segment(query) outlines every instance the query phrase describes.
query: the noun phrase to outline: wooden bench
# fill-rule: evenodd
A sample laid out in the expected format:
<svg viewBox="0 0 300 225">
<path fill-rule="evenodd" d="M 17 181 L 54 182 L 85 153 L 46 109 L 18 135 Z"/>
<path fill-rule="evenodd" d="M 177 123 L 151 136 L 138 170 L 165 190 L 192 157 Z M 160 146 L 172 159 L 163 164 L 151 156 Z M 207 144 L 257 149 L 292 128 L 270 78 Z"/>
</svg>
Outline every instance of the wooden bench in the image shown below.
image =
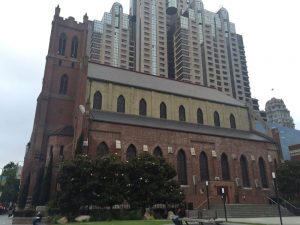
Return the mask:
<svg viewBox="0 0 300 225">
<path fill-rule="evenodd" d="M 224 221 L 217 219 L 212 218 L 210 219 L 201 219 L 191 218 L 183 217 L 185 218 L 180 218 L 178 219 L 187 225 L 196 224 L 202 225 L 207 224 L 220 224 L 224 222 Z"/>
</svg>

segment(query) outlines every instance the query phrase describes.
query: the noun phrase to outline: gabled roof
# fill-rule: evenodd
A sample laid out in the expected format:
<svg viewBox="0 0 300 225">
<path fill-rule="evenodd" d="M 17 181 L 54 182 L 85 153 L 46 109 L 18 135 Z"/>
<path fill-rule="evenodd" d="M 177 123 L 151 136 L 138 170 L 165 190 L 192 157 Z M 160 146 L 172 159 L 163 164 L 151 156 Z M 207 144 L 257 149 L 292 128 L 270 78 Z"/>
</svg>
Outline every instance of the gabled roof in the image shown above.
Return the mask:
<svg viewBox="0 0 300 225">
<path fill-rule="evenodd" d="M 73 137 L 74 131 L 73 127 L 71 126 L 65 126 L 65 127 L 58 129 L 51 133 L 49 136 L 68 136 Z"/>
<path fill-rule="evenodd" d="M 245 107 L 245 104 L 217 90 L 199 85 L 182 82 L 160 77 L 151 75 L 144 74 L 109 66 L 93 63 L 88 63 L 88 78 L 96 80 L 114 83 L 123 85 L 133 87 L 150 90 L 192 98 L 211 101 L 222 104 L 226 104 L 241 107 Z"/>
<path fill-rule="evenodd" d="M 131 115 L 120 113 L 103 111 L 99 111 L 93 110 L 90 114 L 91 119 L 95 121 L 129 125 L 146 127 L 177 131 L 194 133 L 206 135 L 218 136 L 241 139 L 274 143 L 274 141 L 266 136 L 255 132 L 251 132 L 234 129 L 225 128 L 217 127 L 210 126 L 178 121 L 145 117 L 143 116 Z"/>
</svg>

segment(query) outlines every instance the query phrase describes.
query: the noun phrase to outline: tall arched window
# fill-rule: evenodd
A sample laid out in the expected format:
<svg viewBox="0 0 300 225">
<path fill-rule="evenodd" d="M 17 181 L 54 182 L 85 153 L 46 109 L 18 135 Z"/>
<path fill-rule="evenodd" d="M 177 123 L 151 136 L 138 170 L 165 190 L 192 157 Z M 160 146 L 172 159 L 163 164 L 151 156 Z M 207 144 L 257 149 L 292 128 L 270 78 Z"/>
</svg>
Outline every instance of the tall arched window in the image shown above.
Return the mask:
<svg viewBox="0 0 300 225">
<path fill-rule="evenodd" d="M 61 55 L 65 55 L 65 51 L 67 38 L 65 34 L 63 32 L 60 36 L 59 41 L 58 54 Z"/>
<path fill-rule="evenodd" d="M 109 152 L 108 146 L 107 146 L 105 142 L 101 142 L 103 143 L 100 143 L 97 149 L 97 156 L 102 157 L 108 154 Z"/>
<path fill-rule="evenodd" d="M 178 151 L 177 158 L 177 168 L 178 180 L 179 184 L 183 185 L 187 185 L 187 170 L 186 157 L 184 152 L 182 149 Z"/>
<path fill-rule="evenodd" d="M 250 184 L 248 171 L 247 160 L 245 156 L 243 154 L 240 159 L 240 163 L 242 178 L 242 183 L 244 187 L 250 187 Z"/>
<path fill-rule="evenodd" d="M 203 124 L 203 113 L 201 109 L 199 108 L 198 107 L 197 114 L 197 123 L 202 124 Z"/>
<path fill-rule="evenodd" d="M 153 153 L 153 155 L 159 157 L 163 157 L 163 154 L 161 149 L 159 149 L 161 148 L 157 146 L 154 150 Z"/>
<path fill-rule="evenodd" d="M 205 152 L 201 152 L 199 160 L 200 162 L 200 175 L 201 181 L 208 181 L 209 179 L 209 171 L 207 155 L 206 156 Z"/>
<path fill-rule="evenodd" d="M 263 158 L 260 157 L 259 160 L 259 168 L 261 180 L 261 183 L 263 188 L 267 188 L 269 187 L 268 185 L 268 181 L 266 172 L 265 163 L 263 159 Z"/>
<path fill-rule="evenodd" d="M 222 175 L 222 179 L 225 180 L 230 180 L 230 174 L 228 160 L 227 156 L 224 152 L 221 156 L 221 161 Z"/>
<path fill-rule="evenodd" d="M 236 123 L 235 118 L 233 114 L 231 114 L 230 117 L 230 127 L 234 129 L 236 129 Z"/>
<path fill-rule="evenodd" d="M 220 119 L 219 114 L 216 110 L 214 113 L 214 126 L 219 127 L 220 127 Z"/>
<path fill-rule="evenodd" d="M 120 95 L 117 100 L 117 112 L 120 112 L 125 113 L 125 97 L 124 99 L 123 95 Z"/>
<path fill-rule="evenodd" d="M 61 76 L 60 86 L 59 93 L 60 94 L 67 94 L 68 80 L 68 76 L 65 74 Z"/>
<path fill-rule="evenodd" d="M 143 99 L 141 99 L 139 103 L 139 115 L 146 116 L 147 114 L 147 104 L 145 100 Z"/>
<path fill-rule="evenodd" d="M 181 105 L 179 108 L 179 121 L 186 121 L 185 108 Z"/>
<path fill-rule="evenodd" d="M 102 96 L 100 92 L 98 90 L 94 95 L 93 103 L 93 107 L 94 109 L 98 109 L 100 110 L 102 106 Z"/>
<path fill-rule="evenodd" d="M 78 43 L 78 39 L 76 36 L 72 38 L 71 51 L 71 57 L 73 58 L 77 58 Z"/>
<path fill-rule="evenodd" d="M 166 119 L 167 117 L 167 110 L 166 105 L 163 101 L 160 105 L 160 118 Z"/>
<path fill-rule="evenodd" d="M 126 160 L 129 161 L 136 157 L 137 151 L 136 152 L 136 148 L 135 146 L 131 144 L 127 149 L 126 156 Z"/>
</svg>

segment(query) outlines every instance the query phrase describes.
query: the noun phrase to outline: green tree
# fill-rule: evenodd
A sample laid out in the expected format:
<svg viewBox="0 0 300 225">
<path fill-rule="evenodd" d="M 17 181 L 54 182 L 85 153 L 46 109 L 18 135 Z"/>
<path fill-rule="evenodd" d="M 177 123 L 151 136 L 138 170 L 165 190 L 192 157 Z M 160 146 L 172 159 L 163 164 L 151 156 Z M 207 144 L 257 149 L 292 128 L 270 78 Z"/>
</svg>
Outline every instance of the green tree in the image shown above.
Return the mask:
<svg viewBox="0 0 300 225">
<path fill-rule="evenodd" d="M 184 196 L 178 184 L 174 179 L 176 172 L 173 167 L 169 164 L 161 157 L 156 157 L 151 155 L 147 153 L 144 153 L 128 162 L 129 193 L 128 200 L 131 206 L 135 208 L 142 208 L 143 211 L 147 207 L 151 207 L 155 204 L 164 203 L 179 203 L 183 200 Z"/>
<path fill-rule="evenodd" d="M 18 165 L 12 162 L 11 162 L 4 166 L 2 174 L 2 178 L 5 177 L 5 185 L 4 183 L 3 187 L 1 183 L 1 188 L 2 194 L 0 197 L 0 201 L 6 203 L 12 202 L 16 202 L 17 201 L 17 197 L 19 190 L 19 180 L 16 176 L 18 171 Z"/>
<path fill-rule="evenodd" d="M 99 157 L 95 160 L 94 165 L 93 184 L 94 182 L 93 188 L 95 195 L 95 200 L 96 198 L 95 204 L 99 206 L 104 207 L 109 206 L 111 210 L 114 205 L 123 203 L 127 194 L 126 189 L 127 182 L 126 175 L 126 168 L 125 163 L 121 160 L 119 156 L 115 155 L 110 155 L 103 157 Z"/>
<path fill-rule="evenodd" d="M 58 182 L 61 190 L 58 194 L 57 199 L 57 203 L 62 213 L 77 213 L 81 206 L 87 206 L 91 204 L 95 198 L 95 194 L 92 189 L 93 181 L 93 167 L 91 159 L 86 155 L 76 155 L 74 159 L 67 161 L 63 162 L 62 166 L 58 175 Z"/>
<path fill-rule="evenodd" d="M 298 161 L 285 161 L 284 163 L 280 164 L 279 168 L 277 170 L 277 174 L 278 186 L 280 193 L 284 195 L 283 196 L 289 200 L 295 200 L 300 201 L 300 162 Z"/>
</svg>

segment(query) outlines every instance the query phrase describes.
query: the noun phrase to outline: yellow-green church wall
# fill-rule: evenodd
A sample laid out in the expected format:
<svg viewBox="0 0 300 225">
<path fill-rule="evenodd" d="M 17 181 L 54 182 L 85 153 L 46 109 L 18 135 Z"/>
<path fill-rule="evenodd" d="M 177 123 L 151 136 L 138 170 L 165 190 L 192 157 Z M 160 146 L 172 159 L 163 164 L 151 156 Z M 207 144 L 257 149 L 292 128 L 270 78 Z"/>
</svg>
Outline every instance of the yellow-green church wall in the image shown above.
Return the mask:
<svg viewBox="0 0 300 225">
<path fill-rule="evenodd" d="M 159 91 L 147 90 L 141 88 L 133 87 L 110 83 L 96 81 L 92 81 L 88 89 L 90 93 L 88 93 L 90 106 L 92 109 L 94 94 L 98 91 L 100 91 L 102 98 L 102 106 L 101 110 L 106 111 L 117 112 L 117 99 L 121 94 L 125 99 L 125 113 L 136 115 L 139 115 L 139 103 L 142 98 L 147 102 L 147 117 L 160 118 L 160 105 L 163 101 L 167 107 L 167 119 L 179 121 L 179 108 L 181 105 L 185 108 L 186 122 L 197 123 L 197 111 L 199 107 L 202 110 L 203 114 L 204 125 L 214 126 L 214 112 L 217 111 L 220 117 L 220 127 L 230 128 L 230 115 L 233 114 L 236 122 L 236 128 L 242 130 L 250 130 L 249 121 L 247 108 L 236 106 L 228 105 L 207 100 L 198 99 L 160 92 Z"/>
</svg>

